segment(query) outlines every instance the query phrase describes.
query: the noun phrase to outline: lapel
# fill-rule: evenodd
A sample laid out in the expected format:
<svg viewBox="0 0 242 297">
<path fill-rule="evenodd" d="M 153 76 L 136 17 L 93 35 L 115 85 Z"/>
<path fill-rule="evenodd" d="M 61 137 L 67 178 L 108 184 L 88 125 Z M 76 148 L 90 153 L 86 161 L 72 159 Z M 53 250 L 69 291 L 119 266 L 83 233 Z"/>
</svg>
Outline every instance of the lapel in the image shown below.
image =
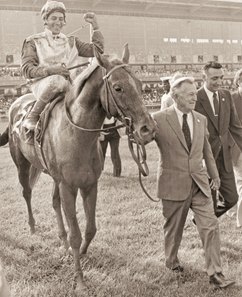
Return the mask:
<svg viewBox="0 0 242 297">
<path fill-rule="evenodd" d="M 220 131 L 224 130 L 222 129 L 224 121 L 224 120 L 227 116 L 226 115 L 226 98 L 225 98 L 223 93 L 220 89 L 218 92 L 219 96 L 219 129 Z"/>
<path fill-rule="evenodd" d="M 212 122 L 216 129 L 219 130 L 218 126 L 218 122 L 215 117 L 213 111 L 208 97 L 206 93 L 206 92 L 203 87 L 200 90 L 200 94 L 201 98 L 200 100 L 201 104 L 206 112 L 207 114 L 207 115 Z M 222 119 L 221 114 L 219 115 L 220 119 Z"/>
<path fill-rule="evenodd" d="M 174 106 L 172 106 L 166 110 L 167 116 L 167 120 L 180 141 L 187 151 L 189 153 L 190 153 L 188 149 L 184 135 L 179 122 Z"/>
<path fill-rule="evenodd" d="M 192 111 L 193 121 L 193 128 L 192 143 L 191 152 L 193 152 L 195 147 L 196 143 L 198 143 L 198 137 L 201 137 L 199 130 L 200 131 L 201 124 L 201 120 L 199 119 L 194 111 Z"/>
</svg>

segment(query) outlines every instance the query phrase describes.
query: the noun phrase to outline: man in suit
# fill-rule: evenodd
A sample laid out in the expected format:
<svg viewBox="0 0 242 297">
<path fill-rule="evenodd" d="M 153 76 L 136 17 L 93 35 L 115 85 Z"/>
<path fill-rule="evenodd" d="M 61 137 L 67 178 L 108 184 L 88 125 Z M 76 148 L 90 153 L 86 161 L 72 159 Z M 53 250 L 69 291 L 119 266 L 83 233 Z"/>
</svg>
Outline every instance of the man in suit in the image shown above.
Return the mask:
<svg viewBox="0 0 242 297">
<path fill-rule="evenodd" d="M 169 77 L 163 78 L 163 86 L 165 80 L 168 79 L 169 86 L 169 90 L 167 87 L 165 94 L 162 96 L 161 101 L 161 105 L 160 110 L 164 110 L 165 109 L 172 105 L 174 102 L 171 96 L 170 91 L 170 84 L 171 84 L 177 79 L 184 76 L 181 74 L 183 73 L 177 72 L 171 77 Z"/>
<path fill-rule="evenodd" d="M 121 135 L 120 137 L 120 133 L 117 129 L 107 132 L 102 132 L 99 138 L 101 146 L 104 159 L 105 162 L 105 160 L 108 144 L 110 145 L 111 157 L 112 162 L 113 166 L 113 176 L 115 177 L 119 177 L 121 176 L 122 166 L 121 159 L 119 151 L 119 146 Z M 103 124 L 102 128 L 104 128 L 104 129 L 113 127 L 117 126 L 118 122 L 117 118 L 112 117 L 109 119 L 106 117 Z"/>
<path fill-rule="evenodd" d="M 211 284 L 217 287 L 223 288 L 235 283 L 232 281 L 226 280 L 222 272 L 220 254 L 220 245 L 218 221 L 214 213 L 210 187 L 215 190 L 219 189 L 220 183 L 219 176 L 208 139 L 207 122 L 206 118 L 202 115 L 194 111 L 196 100 L 197 91 L 193 78 L 186 77 L 182 77 L 173 82 L 171 86 L 171 95 L 175 103 L 165 110 L 154 113 L 153 117 L 157 124 L 156 142 L 160 152 L 160 161 L 162 158 L 162 167 L 160 166 L 158 173 L 158 197 L 162 198 L 164 222 L 165 256 L 166 266 L 175 272 L 183 272 L 183 268 L 180 264 L 178 257 L 178 251 L 182 237 L 184 227 L 188 212 L 190 208 L 193 210 L 197 226 L 202 242 L 205 254 L 206 268 Z M 208 173 L 211 178 L 211 182 L 209 186 Z M 207 167 L 202 163 L 204 158 Z"/>
<path fill-rule="evenodd" d="M 234 167 L 234 170 L 236 185 L 239 196 L 238 202 L 232 210 L 231 208 L 228 212 L 232 211 L 236 212 L 236 219 L 237 227 L 242 227 L 242 154 L 238 146 L 235 144 L 232 149 L 232 158 Z M 236 73 L 234 79 L 234 84 L 239 88 L 234 92 L 232 93 L 232 97 L 238 116 L 241 123 L 242 123 L 242 69 L 239 69 Z"/>
<path fill-rule="evenodd" d="M 242 151 L 242 127 L 240 122 L 229 91 L 221 88 L 224 74 L 221 64 L 213 61 L 207 63 L 204 67 L 203 77 L 204 79 L 204 86 L 198 90 L 197 99 L 195 110 L 207 117 L 209 135 L 209 140 L 213 153 L 215 159 L 221 182 L 219 200 L 216 191 L 212 192 L 215 213 L 217 217 L 219 217 L 236 204 L 238 199 L 238 196 L 236 188 L 231 155 L 231 146 L 233 146 L 233 139 Z"/>
<path fill-rule="evenodd" d="M 171 77 L 167 76 L 165 77 L 161 77 L 160 79 L 162 82 L 162 88 L 164 92 L 161 98 L 161 110 L 165 108 L 166 106 L 166 101 L 170 99 L 166 99 L 170 97 L 169 95 L 170 87 L 170 83 L 169 81 Z"/>
</svg>

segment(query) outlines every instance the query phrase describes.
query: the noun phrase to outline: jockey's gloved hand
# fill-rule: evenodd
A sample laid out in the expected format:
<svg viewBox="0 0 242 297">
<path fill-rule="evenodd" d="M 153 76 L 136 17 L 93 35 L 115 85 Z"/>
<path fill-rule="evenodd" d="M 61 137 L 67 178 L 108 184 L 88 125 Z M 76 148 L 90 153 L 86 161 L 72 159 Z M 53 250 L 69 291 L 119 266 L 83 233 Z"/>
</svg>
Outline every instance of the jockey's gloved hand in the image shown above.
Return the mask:
<svg viewBox="0 0 242 297">
<path fill-rule="evenodd" d="M 53 65 L 55 66 L 51 66 L 47 67 L 47 71 L 48 75 L 61 75 L 65 77 L 67 79 L 69 79 L 70 75 L 70 73 L 68 69 L 63 65 Z"/>
</svg>

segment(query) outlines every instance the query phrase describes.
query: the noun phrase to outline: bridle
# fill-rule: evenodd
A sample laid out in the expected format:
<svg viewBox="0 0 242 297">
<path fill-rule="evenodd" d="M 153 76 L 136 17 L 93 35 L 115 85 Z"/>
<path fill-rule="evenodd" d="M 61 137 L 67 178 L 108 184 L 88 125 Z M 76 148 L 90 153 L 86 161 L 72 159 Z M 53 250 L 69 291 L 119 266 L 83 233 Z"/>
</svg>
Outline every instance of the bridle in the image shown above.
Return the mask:
<svg viewBox="0 0 242 297">
<path fill-rule="evenodd" d="M 133 129 L 132 118 L 125 116 L 124 112 L 120 108 L 117 103 L 111 87 L 108 80 L 109 76 L 115 71 L 120 68 L 124 69 L 128 72 L 125 68 L 129 66 L 128 64 L 122 64 L 114 66 L 107 74 L 105 68 L 102 68 L 103 74 L 105 74 L 103 78 L 105 89 L 104 103 L 102 103 L 104 109 L 108 117 L 112 117 L 110 110 L 110 104 L 112 104 L 116 110 L 123 124 L 113 127 L 97 129 L 90 129 L 81 127 L 75 124 L 72 120 L 66 104 L 66 99 L 65 102 L 65 107 L 66 115 L 70 124 L 77 129 L 82 131 L 89 132 L 109 132 L 113 130 L 116 130 L 122 127 L 125 127 L 126 133 L 128 140 L 128 146 L 132 156 L 138 167 L 139 173 L 139 181 L 142 189 L 149 199 L 155 202 L 159 202 L 161 200 L 156 200 L 151 197 L 147 192 L 144 187 L 142 182 L 141 175 L 145 176 L 149 176 L 149 171 L 146 160 L 146 151 L 144 143 L 140 141 L 137 132 Z M 134 148 L 134 143 L 136 146 L 136 154 Z"/>
</svg>

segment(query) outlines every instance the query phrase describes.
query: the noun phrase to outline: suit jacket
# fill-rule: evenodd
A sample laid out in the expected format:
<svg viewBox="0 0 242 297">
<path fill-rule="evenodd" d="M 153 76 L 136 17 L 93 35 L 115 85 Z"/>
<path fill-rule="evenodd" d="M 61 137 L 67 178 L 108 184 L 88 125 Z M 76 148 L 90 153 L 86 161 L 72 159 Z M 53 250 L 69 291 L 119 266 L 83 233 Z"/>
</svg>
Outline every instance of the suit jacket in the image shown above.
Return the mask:
<svg viewBox="0 0 242 297">
<path fill-rule="evenodd" d="M 155 138 L 160 152 L 160 162 L 158 170 L 158 197 L 166 200 L 183 201 L 189 197 L 193 180 L 207 197 L 211 197 L 211 192 L 208 180 L 208 173 L 211 178 L 218 178 L 218 174 L 215 162 L 208 139 L 207 122 L 206 118 L 200 114 L 194 111 L 192 112 L 193 120 L 193 135 L 191 151 L 189 152 L 182 129 L 179 123 L 177 115 L 173 105 L 165 110 L 154 113 L 153 117 L 158 126 L 158 131 Z M 203 163 L 203 157 L 207 167 L 207 170 Z"/>
<path fill-rule="evenodd" d="M 232 99 L 236 109 L 240 122 L 242 123 L 242 97 L 239 92 L 238 90 L 232 93 Z M 238 160 L 239 156 L 242 153 L 236 143 L 232 148 L 232 151 L 231 149 L 233 163 L 236 164 Z"/>
<path fill-rule="evenodd" d="M 215 160 L 217 158 L 222 148 L 223 153 L 223 157 L 225 169 L 228 173 L 233 170 L 232 162 L 231 149 L 234 145 L 234 140 L 242 151 L 242 127 L 239 120 L 231 95 L 229 91 L 221 88 L 218 92 L 219 98 L 219 117 L 217 122 L 215 117 L 204 87 L 203 87 L 198 90 L 197 97 L 197 102 L 195 108 L 195 110 L 207 117 L 209 135 L 209 139 Z"/>
</svg>

